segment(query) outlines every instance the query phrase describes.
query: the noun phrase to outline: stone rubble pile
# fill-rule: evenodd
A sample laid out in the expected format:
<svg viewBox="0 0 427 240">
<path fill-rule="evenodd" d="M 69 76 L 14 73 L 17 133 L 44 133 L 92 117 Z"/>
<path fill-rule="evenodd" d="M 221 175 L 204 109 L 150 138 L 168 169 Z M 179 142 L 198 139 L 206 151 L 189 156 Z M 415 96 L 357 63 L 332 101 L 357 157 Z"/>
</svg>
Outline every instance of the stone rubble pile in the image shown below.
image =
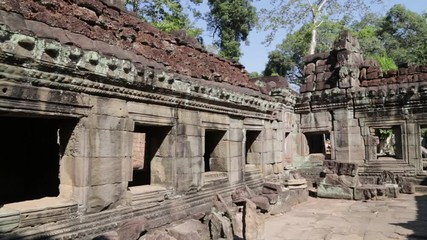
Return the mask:
<svg viewBox="0 0 427 240">
<path fill-rule="evenodd" d="M 388 171 L 384 171 L 377 179 L 376 183 L 366 184 L 361 184 L 358 173 L 358 165 L 355 163 L 342 162 L 330 160 L 326 160 L 324 163 L 324 170 L 322 173 L 323 178 L 318 185 L 317 190 L 317 197 L 328 198 L 355 200 L 378 200 L 386 198 L 397 198 L 400 193 L 414 193 L 414 185 L 400 176 L 396 176 L 392 173 Z"/>
<path fill-rule="evenodd" d="M 118 231 L 113 231 L 107 232 L 95 238 L 97 240 L 116 240 L 120 239 L 139 240 L 210 240 L 225 239 L 230 240 L 235 239 L 256 240 L 260 240 L 264 239 L 264 222 L 265 214 L 275 215 L 290 211 L 291 207 L 307 200 L 308 194 L 306 180 L 300 177 L 299 173 L 295 170 L 286 170 L 281 179 L 272 180 L 263 184 L 262 191 L 258 194 L 246 186 L 235 190 L 229 197 L 224 199 L 221 195 L 217 196 L 210 211 L 204 214 L 193 216 L 193 218 L 182 222 L 176 223 L 166 227 L 149 230 L 149 221 L 143 217 L 136 217 L 123 224 Z"/>
</svg>

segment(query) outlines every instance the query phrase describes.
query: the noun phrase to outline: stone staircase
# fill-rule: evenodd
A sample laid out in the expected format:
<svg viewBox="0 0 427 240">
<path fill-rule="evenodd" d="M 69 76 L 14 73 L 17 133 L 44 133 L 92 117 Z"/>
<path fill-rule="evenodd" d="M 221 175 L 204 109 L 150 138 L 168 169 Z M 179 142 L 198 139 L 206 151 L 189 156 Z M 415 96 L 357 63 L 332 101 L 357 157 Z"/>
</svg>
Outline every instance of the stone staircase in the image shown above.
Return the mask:
<svg viewBox="0 0 427 240">
<path fill-rule="evenodd" d="M 423 193 L 427 194 L 427 175 L 417 175 L 414 182 L 415 186 L 415 191 L 418 193 Z"/>
</svg>

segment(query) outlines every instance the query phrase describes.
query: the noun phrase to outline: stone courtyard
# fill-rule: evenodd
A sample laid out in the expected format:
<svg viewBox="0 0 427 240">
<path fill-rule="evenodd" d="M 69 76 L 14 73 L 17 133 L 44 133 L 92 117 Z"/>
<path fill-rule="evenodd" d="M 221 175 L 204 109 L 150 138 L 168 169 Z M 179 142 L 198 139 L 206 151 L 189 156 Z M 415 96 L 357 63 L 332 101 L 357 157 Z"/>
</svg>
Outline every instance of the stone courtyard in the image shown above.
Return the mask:
<svg viewBox="0 0 427 240">
<path fill-rule="evenodd" d="M 274 240 L 309 239 L 315 240 L 316 239 L 339 240 L 340 239 L 353 240 L 411 239 L 427 239 L 427 195 L 418 193 L 411 195 L 401 195 L 397 198 L 391 199 L 372 201 L 359 201 L 337 200 L 310 197 L 307 202 L 302 203 L 294 207 L 291 211 L 279 216 L 268 217 L 266 221 L 265 230 L 265 239 Z"/>
</svg>

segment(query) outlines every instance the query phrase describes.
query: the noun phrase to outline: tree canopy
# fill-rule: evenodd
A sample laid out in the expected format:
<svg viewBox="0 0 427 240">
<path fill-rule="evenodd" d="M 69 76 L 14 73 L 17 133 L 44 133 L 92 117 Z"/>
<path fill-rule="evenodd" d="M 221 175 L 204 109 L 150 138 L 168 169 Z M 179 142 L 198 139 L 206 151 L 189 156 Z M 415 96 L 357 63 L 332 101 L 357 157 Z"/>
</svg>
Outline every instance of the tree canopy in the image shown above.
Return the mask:
<svg viewBox="0 0 427 240">
<path fill-rule="evenodd" d="M 168 32 L 179 30 L 185 30 L 189 36 L 197 37 L 201 35 L 202 29 L 194 27 L 190 20 L 189 13 L 192 13 L 195 18 L 200 19 L 205 18 L 208 28 L 212 33 L 213 37 L 217 38 L 213 43 L 219 50 L 218 54 L 222 57 L 238 61 L 242 54 L 240 50 L 240 43 L 247 41 L 248 34 L 255 26 L 257 22 L 257 11 L 252 5 L 252 0 L 208 0 L 209 11 L 202 15 L 196 6 L 202 3 L 204 0 L 155 0 L 151 1 L 145 0 L 126 0 L 127 8 L 138 14 L 141 18 L 162 30 Z"/>
<path fill-rule="evenodd" d="M 324 22 L 331 21 L 341 18 L 344 16 L 352 16 L 357 12 L 363 12 L 369 8 L 369 4 L 381 3 L 383 0 L 290 0 L 286 1 L 282 0 L 270 0 L 271 6 L 273 7 L 261 9 L 261 13 L 265 22 L 264 29 L 270 32 L 266 42 L 271 42 L 277 29 L 284 28 L 291 32 L 297 26 L 304 25 L 311 30 L 308 51 L 309 55 L 315 52 L 317 41 L 317 31 Z"/>
<path fill-rule="evenodd" d="M 292 34 L 289 34 L 283 41 L 282 43 L 276 46 L 276 49 L 269 54 L 267 63 L 264 71 L 264 75 L 268 76 L 276 74 L 283 76 L 287 76 L 290 81 L 297 84 L 301 82 L 302 72 L 304 65 L 303 58 L 308 54 L 311 35 L 311 29 L 308 23 Z M 319 52 L 328 50 L 337 36 L 342 30 L 347 29 L 346 24 L 346 20 L 342 20 L 338 22 L 326 21 L 318 28 L 318 42 L 316 50 Z"/>
<path fill-rule="evenodd" d="M 257 22 L 257 15 L 256 10 L 252 5 L 252 0 L 208 0 L 208 4 L 211 9 L 207 15 L 208 28 L 213 32 L 213 35 L 220 38 L 213 43 L 220 48 L 219 54 L 220 56 L 238 61 L 242 54 L 240 50 L 240 41 L 246 41 L 249 33 L 254 27 Z"/>
<path fill-rule="evenodd" d="M 419 14 L 410 11 L 400 5 L 396 5 L 389 10 L 383 18 L 369 12 L 359 21 L 349 21 L 349 18 L 345 17 L 339 21 L 325 21 L 318 27 L 318 34 L 316 52 L 326 51 L 330 48 L 339 32 L 345 29 L 352 31 L 359 41 L 363 55 L 367 59 L 371 58 L 377 60 L 380 64 L 383 70 L 396 69 L 397 67 L 395 63 L 399 64 L 406 63 L 413 64 L 426 62 L 427 50 L 427 46 L 425 42 L 427 38 L 427 25 L 426 14 Z M 297 31 L 287 36 L 269 55 L 264 74 L 268 76 L 275 73 L 289 78 L 291 82 L 299 84 L 303 81 L 301 72 L 303 67 L 303 57 L 309 54 L 308 50 L 310 42 L 310 24 L 306 24 Z"/>
<path fill-rule="evenodd" d="M 184 6 L 182 2 L 178 0 L 126 0 L 127 7 L 137 14 L 143 19 L 163 31 L 170 32 L 178 30 L 185 30 L 188 35 L 194 37 L 198 37 L 204 30 L 197 28 L 193 26 L 188 15 L 185 10 L 188 9 L 193 9 L 189 6 Z M 204 0 L 190 0 L 189 4 L 200 4 Z"/>
<path fill-rule="evenodd" d="M 378 32 L 379 38 L 384 42 L 384 46 L 389 56 L 398 64 L 408 63 L 411 64 L 423 63 L 427 62 L 427 14 L 419 14 L 411 11 L 400 5 L 396 5 L 390 9 L 382 20 Z"/>
</svg>

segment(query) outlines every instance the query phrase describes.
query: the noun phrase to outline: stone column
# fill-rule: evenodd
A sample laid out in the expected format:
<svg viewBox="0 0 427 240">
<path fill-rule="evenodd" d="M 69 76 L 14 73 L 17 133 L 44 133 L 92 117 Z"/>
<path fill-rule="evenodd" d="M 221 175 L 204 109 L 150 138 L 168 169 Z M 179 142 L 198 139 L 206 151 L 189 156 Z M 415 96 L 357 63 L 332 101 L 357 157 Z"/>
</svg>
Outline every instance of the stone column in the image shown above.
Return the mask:
<svg viewBox="0 0 427 240">
<path fill-rule="evenodd" d="M 132 146 L 132 138 L 133 124 L 128 115 L 125 101 L 115 99 L 99 98 L 94 99 L 93 107 L 89 116 L 80 120 L 73 132 L 68 144 L 61 163 L 60 176 L 61 180 L 60 189 L 60 197 L 73 199 L 86 208 L 86 212 L 98 212 L 107 208 L 113 208 L 119 205 L 126 205 L 126 195 L 128 182 L 131 178 L 132 162 L 131 164 Z"/>
<path fill-rule="evenodd" d="M 360 128 L 357 119 L 354 119 L 351 110 L 344 109 L 334 110 L 333 133 L 335 142 L 333 151 L 335 152 L 335 159 L 339 161 L 343 161 L 359 163 L 363 163 L 365 156 L 364 142 L 362 136 Z"/>
</svg>

